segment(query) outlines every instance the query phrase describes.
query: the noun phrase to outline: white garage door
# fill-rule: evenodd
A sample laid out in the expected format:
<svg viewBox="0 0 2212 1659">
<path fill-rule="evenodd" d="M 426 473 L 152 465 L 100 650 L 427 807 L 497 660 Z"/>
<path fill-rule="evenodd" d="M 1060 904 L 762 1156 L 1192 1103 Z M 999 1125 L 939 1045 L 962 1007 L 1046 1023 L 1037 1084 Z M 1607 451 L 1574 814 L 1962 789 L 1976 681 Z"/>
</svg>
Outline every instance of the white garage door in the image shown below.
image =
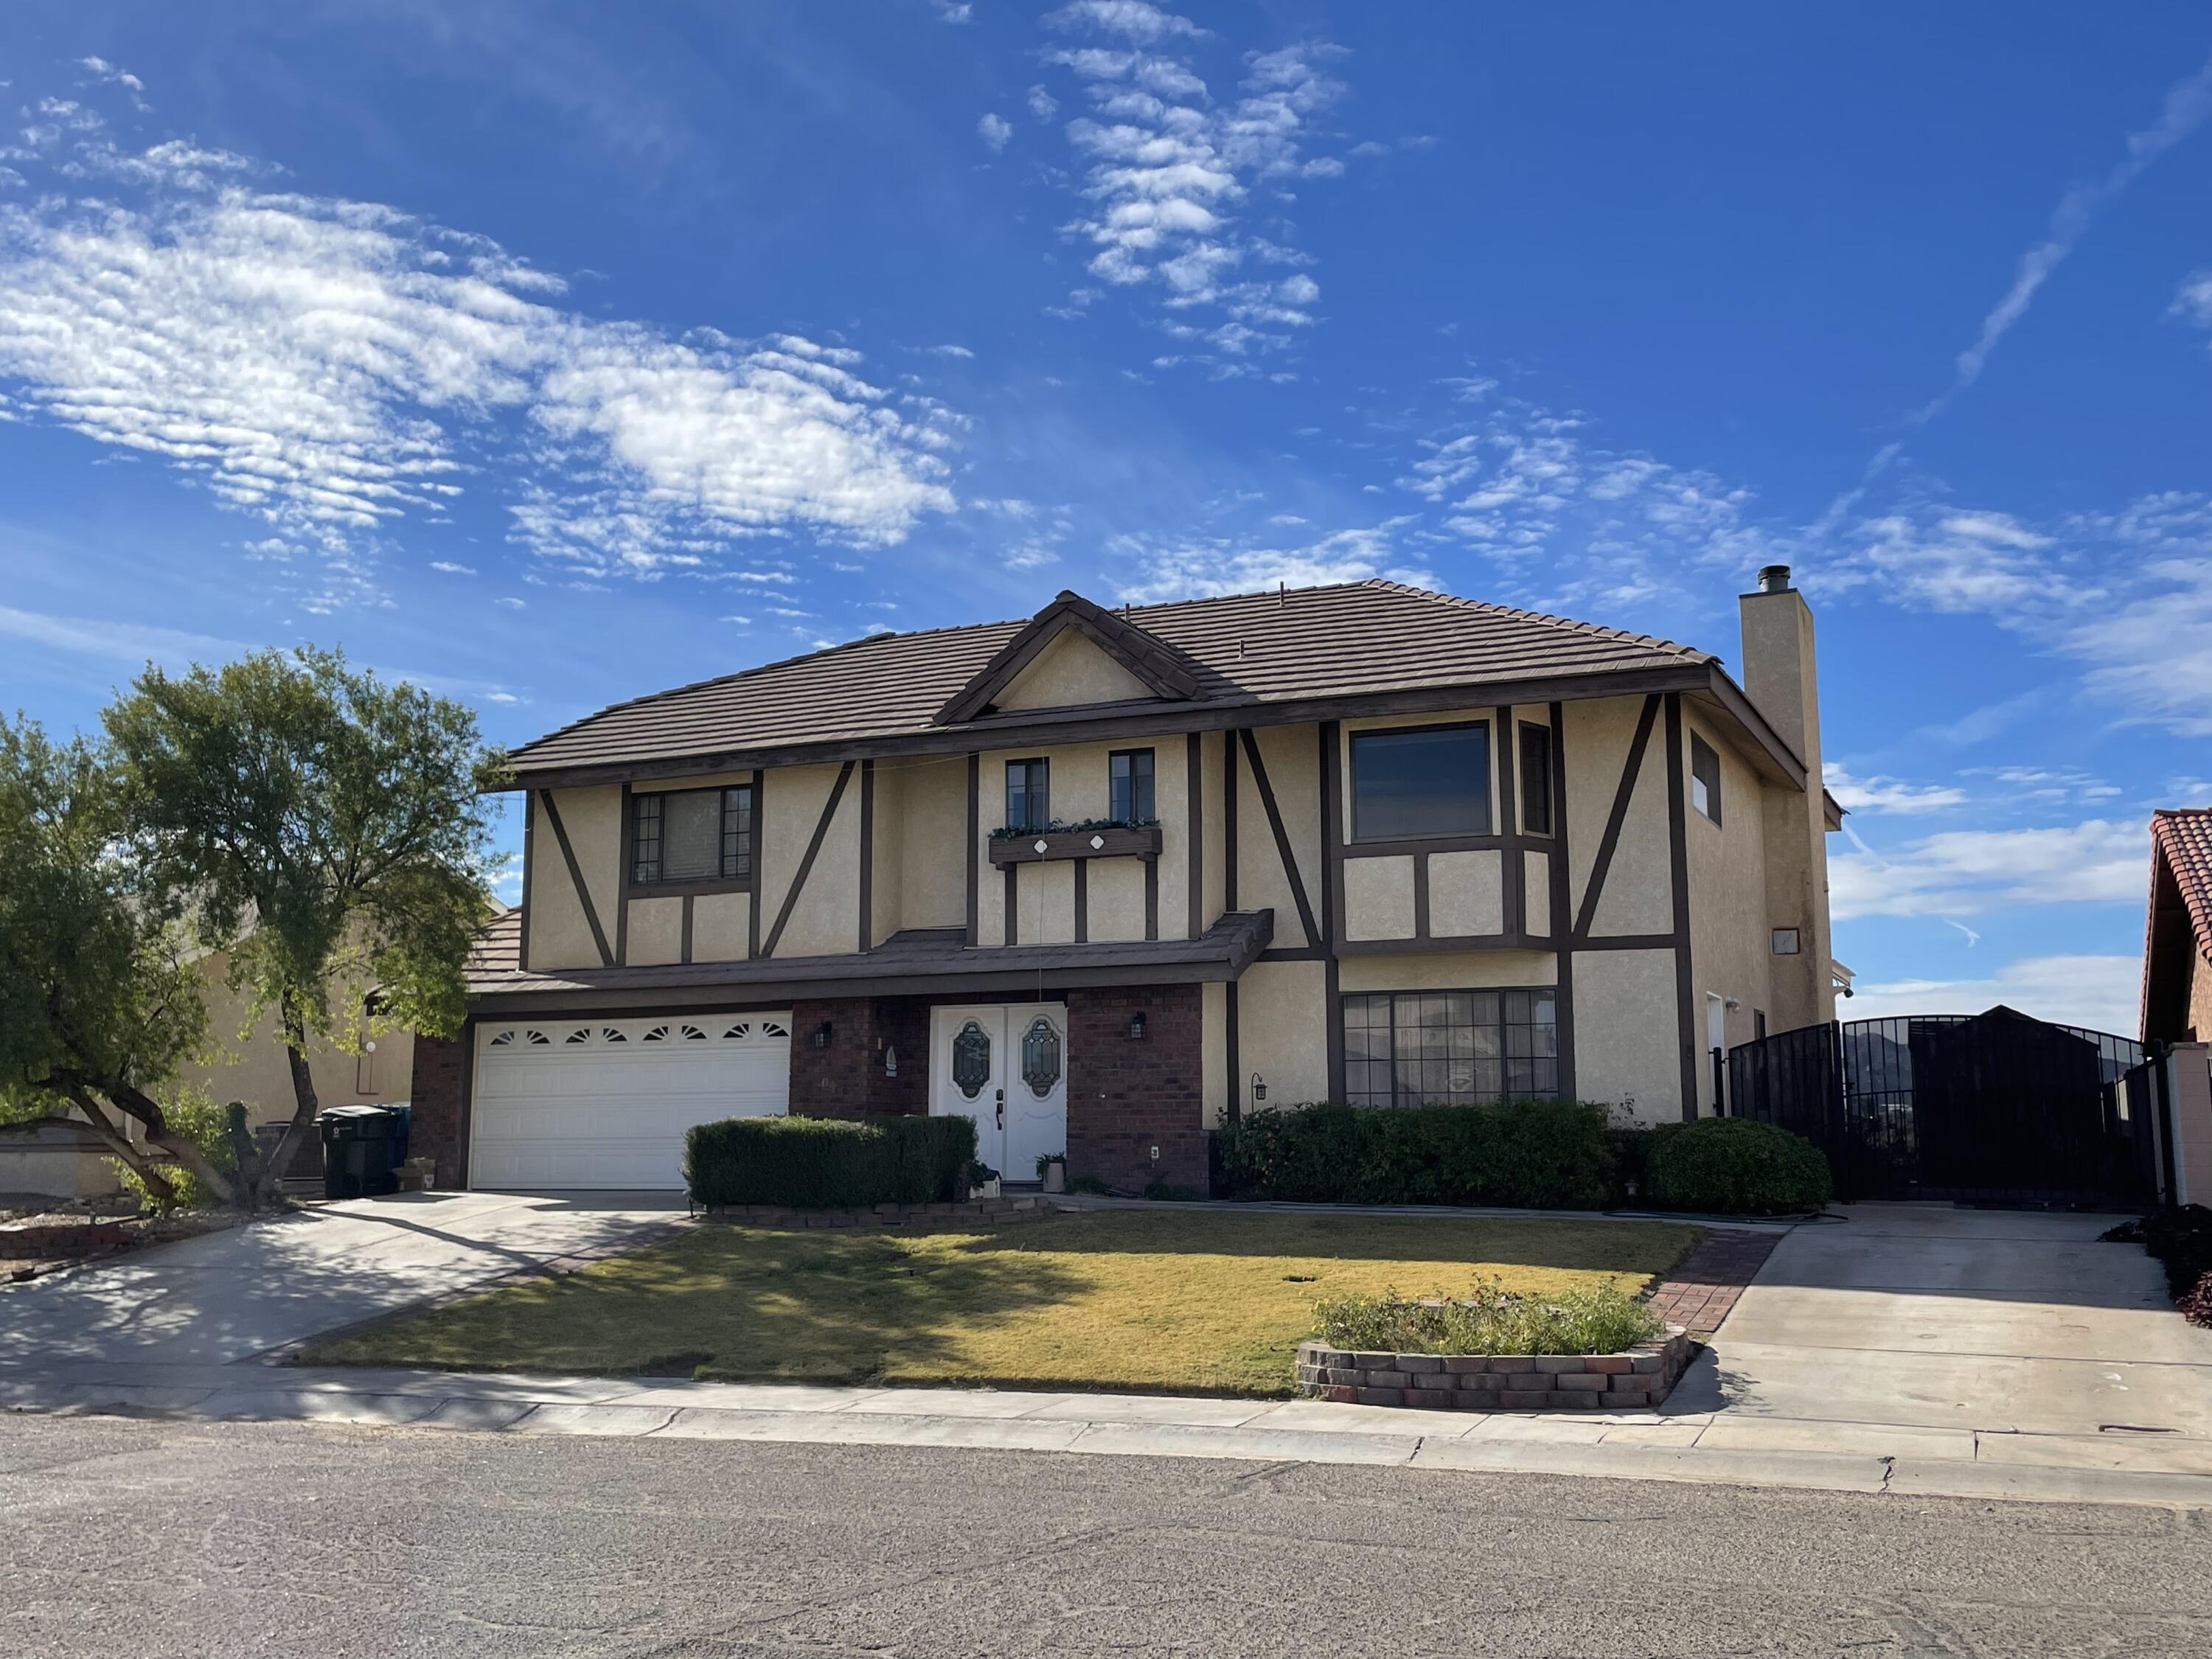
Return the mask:
<svg viewBox="0 0 2212 1659">
<path fill-rule="evenodd" d="M 649 1189 L 681 1188 L 684 1134 L 693 1124 L 731 1117 L 785 1114 L 788 1103 L 790 1014 L 776 1012 L 581 1023 L 520 1022 L 481 1027 L 471 1114 L 471 1185 L 489 1189 Z"/>
</svg>

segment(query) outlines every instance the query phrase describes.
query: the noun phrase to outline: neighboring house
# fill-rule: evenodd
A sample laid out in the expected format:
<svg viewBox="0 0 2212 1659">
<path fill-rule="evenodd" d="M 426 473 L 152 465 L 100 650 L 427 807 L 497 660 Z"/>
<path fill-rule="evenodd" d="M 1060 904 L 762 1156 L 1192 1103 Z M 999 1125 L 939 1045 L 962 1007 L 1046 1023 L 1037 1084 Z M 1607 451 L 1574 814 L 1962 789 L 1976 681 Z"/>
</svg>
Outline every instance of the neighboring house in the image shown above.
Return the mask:
<svg viewBox="0 0 2212 1659">
<path fill-rule="evenodd" d="M 1030 619 L 875 637 L 616 706 L 520 748 L 511 758 L 528 801 L 522 905 L 494 925 L 471 967 L 471 1022 L 456 1041 L 418 1042 L 412 1090 L 416 1146 L 437 1155 L 441 1182 L 495 1188 L 665 1187 L 678 1182 L 684 1127 L 734 1113 L 962 1113 L 977 1118 L 983 1162 L 1024 1180 L 1043 1153 L 1119 1188 L 1206 1185 L 1206 1130 L 1242 1112 L 1326 1098 L 1387 1105 L 1560 1095 L 1615 1103 L 1655 1123 L 1712 1110 L 1711 1049 L 1832 1016 L 1825 834 L 1840 821 L 1822 792 L 1812 617 L 1778 566 L 1742 602 L 1743 684 L 1707 653 L 1644 636 L 1376 581 L 1111 611 L 1065 592 Z"/>
<path fill-rule="evenodd" d="M 2143 1040 L 2189 1041 L 2212 1039 L 2212 808 L 2162 809 L 2151 816 L 2152 866 L 2148 909 L 2142 1016 Z"/>
</svg>

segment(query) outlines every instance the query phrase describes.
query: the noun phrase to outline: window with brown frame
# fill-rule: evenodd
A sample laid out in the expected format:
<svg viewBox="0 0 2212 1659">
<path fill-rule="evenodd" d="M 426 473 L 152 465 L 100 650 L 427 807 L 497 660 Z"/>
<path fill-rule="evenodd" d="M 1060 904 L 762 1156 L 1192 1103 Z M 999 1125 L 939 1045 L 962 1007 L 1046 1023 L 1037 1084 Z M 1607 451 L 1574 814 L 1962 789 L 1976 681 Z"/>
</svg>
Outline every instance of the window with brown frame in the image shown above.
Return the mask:
<svg viewBox="0 0 2212 1659">
<path fill-rule="evenodd" d="M 1553 832 L 1553 784 L 1552 730 L 1548 725 L 1522 722 L 1518 726 L 1522 833 L 1549 836 Z"/>
<path fill-rule="evenodd" d="M 753 829 L 752 791 L 749 785 L 724 788 L 642 793 L 632 797 L 631 881 L 639 885 L 720 881 L 741 882 L 750 879 Z"/>
<path fill-rule="evenodd" d="M 1690 740 L 1692 805 L 1717 826 L 1723 823 L 1721 775 L 1717 752 L 1693 732 Z"/>
<path fill-rule="evenodd" d="M 1353 732 L 1350 740 L 1353 839 L 1363 842 L 1490 834 L 1490 729 L 1486 721 Z"/>
<path fill-rule="evenodd" d="M 1549 988 L 1379 993 L 1346 995 L 1341 999 L 1346 1098 L 1352 1104 L 1401 1108 L 1431 1103 L 1480 1104 L 1514 1099 L 1556 1097 L 1559 1089 L 1555 992 Z"/>
</svg>

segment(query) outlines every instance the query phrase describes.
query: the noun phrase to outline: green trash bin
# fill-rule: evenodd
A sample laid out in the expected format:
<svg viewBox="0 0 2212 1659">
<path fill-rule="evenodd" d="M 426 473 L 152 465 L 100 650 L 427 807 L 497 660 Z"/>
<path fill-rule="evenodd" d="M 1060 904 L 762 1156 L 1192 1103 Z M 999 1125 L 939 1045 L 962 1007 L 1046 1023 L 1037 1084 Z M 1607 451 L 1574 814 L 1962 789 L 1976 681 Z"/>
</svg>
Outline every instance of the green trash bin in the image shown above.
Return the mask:
<svg viewBox="0 0 2212 1659">
<path fill-rule="evenodd" d="M 362 1103 L 329 1107 L 316 1118 L 324 1153 L 324 1193 L 326 1199 L 343 1199 L 386 1194 L 398 1191 L 398 1170 L 406 1157 L 408 1115 L 404 1108 Z"/>
</svg>

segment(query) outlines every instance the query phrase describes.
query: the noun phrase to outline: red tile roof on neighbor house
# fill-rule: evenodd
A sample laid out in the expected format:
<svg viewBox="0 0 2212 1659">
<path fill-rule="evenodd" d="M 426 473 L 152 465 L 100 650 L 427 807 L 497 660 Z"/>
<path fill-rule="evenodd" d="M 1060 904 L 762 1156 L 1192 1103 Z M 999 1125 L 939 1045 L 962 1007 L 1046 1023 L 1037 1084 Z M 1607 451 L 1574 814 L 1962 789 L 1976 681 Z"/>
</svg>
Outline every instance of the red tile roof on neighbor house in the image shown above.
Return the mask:
<svg viewBox="0 0 2212 1659">
<path fill-rule="evenodd" d="M 2212 808 L 2179 808 L 2154 811 L 2151 823 L 2153 849 L 2146 928 L 2142 1010 L 2144 1038 L 2172 1040 L 2185 1036 L 2189 1028 L 2189 1006 L 2193 956 L 2212 960 Z"/>
<path fill-rule="evenodd" d="M 1718 662 L 1712 654 L 1657 638 L 1378 580 L 1216 598 L 1115 611 L 1115 620 L 1159 641 L 1196 677 L 1199 703 L 1261 705 L 1436 687 L 1480 686 L 1659 668 L 1702 668 Z M 939 713 L 1032 622 L 1025 618 L 904 634 L 882 635 L 615 705 L 518 748 L 511 758 L 523 777 L 597 767 L 668 762 L 815 744 L 914 736 L 938 728 Z"/>
</svg>

